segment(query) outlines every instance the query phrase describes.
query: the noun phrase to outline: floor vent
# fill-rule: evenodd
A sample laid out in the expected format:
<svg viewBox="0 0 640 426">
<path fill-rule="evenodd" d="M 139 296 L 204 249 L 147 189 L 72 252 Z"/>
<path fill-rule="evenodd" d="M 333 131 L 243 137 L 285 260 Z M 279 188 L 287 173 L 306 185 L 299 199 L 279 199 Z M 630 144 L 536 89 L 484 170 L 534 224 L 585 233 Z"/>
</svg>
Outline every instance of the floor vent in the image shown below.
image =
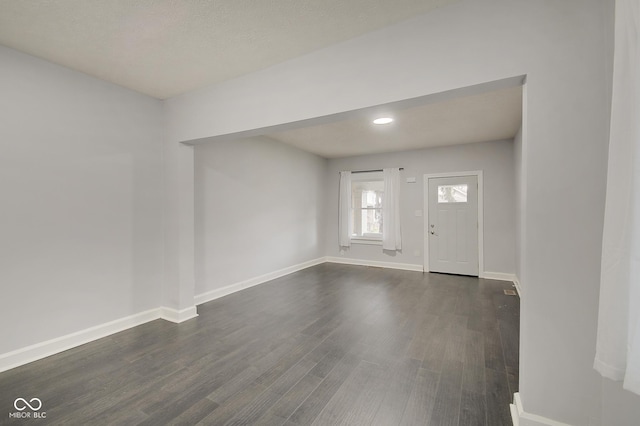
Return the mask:
<svg viewBox="0 0 640 426">
<path fill-rule="evenodd" d="M 517 294 L 515 290 L 511 290 L 505 289 L 504 292 L 505 295 L 512 296 L 516 296 Z"/>
</svg>

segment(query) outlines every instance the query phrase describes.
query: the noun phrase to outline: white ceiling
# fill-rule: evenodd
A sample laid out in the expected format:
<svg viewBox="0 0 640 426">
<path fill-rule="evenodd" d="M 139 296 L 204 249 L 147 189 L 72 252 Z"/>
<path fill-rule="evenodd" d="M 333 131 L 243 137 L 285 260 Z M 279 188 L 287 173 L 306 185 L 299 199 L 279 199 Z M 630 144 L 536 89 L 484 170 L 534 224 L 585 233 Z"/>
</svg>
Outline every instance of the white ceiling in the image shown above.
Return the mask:
<svg viewBox="0 0 640 426">
<path fill-rule="evenodd" d="M 0 0 L 0 44 L 28 53 L 160 99 L 166 98 L 256 71 L 287 60 L 430 11 L 458 0 L 130 0 Z M 328 123 L 268 134 L 271 138 L 329 158 L 512 138 L 521 125 L 521 88 L 517 87 L 410 107 L 394 105 L 387 110 L 397 120 L 387 127 L 373 126 L 366 114 Z"/>
<path fill-rule="evenodd" d="M 404 20 L 458 0 L 167 0 L 0 0 L 0 44 L 19 50 L 143 93 L 162 99 L 265 68 L 278 63 Z"/>
<path fill-rule="evenodd" d="M 394 117 L 395 121 L 388 125 L 376 125 L 372 123 L 373 116 L 366 114 L 350 119 L 296 129 L 267 134 L 271 138 L 327 158 L 333 158 L 396 151 L 400 151 L 513 138 L 521 126 L 522 116 L 522 87 L 518 86 L 488 92 L 400 110 L 388 109 L 388 113 L 382 115 Z"/>
</svg>

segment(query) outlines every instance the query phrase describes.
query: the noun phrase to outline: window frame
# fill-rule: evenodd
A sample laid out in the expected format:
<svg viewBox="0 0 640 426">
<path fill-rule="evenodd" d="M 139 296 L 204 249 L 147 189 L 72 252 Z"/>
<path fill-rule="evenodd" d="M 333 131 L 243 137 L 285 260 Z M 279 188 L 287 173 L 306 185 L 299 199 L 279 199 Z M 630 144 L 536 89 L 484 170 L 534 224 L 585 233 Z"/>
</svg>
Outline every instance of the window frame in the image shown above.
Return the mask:
<svg viewBox="0 0 640 426">
<path fill-rule="evenodd" d="M 363 182 L 384 182 L 384 174 L 380 171 L 376 171 L 374 172 L 368 172 L 352 173 L 351 180 L 351 194 L 353 194 L 354 183 Z M 357 236 L 351 235 L 350 239 L 353 244 L 372 245 L 382 245 L 382 229 L 379 236 Z M 350 216 L 350 220 L 353 221 L 356 209 L 352 202 Z M 361 211 L 365 209 L 360 207 L 357 209 Z M 382 207 L 379 208 L 382 217 Z M 379 210 L 376 208 L 366 210 Z"/>
</svg>

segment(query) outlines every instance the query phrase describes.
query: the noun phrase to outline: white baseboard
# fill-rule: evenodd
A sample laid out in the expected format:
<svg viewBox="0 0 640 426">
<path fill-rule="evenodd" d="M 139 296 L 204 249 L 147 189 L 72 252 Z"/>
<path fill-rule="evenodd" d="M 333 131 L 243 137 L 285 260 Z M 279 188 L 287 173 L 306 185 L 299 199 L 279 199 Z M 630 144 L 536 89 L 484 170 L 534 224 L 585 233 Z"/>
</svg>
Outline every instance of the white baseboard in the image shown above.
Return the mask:
<svg viewBox="0 0 640 426">
<path fill-rule="evenodd" d="M 4 371 L 41 359 L 110 335 L 160 318 L 160 309 L 156 308 L 82 330 L 63 336 L 29 346 L 0 355 L 0 372 Z"/>
<path fill-rule="evenodd" d="M 175 323 L 180 323 L 196 317 L 198 316 L 197 309 L 195 305 L 190 307 L 180 310 L 164 307 L 160 308 L 160 318 Z"/>
<path fill-rule="evenodd" d="M 197 316 L 196 306 L 181 310 L 163 307 L 153 309 L 105 323 L 69 334 L 12 351 L 0 355 L 0 372 L 8 370 L 76 347 L 140 325 L 158 319 L 163 319 L 177 324 Z"/>
<path fill-rule="evenodd" d="M 315 259 L 285 268 L 236 283 L 217 289 L 213 290 L 194 296 L 195 305 L 199 305 L 239 291 L 248 288 L 261 284 L 301 270 L 326 262 L 326 257 Z"/>
<path fill-rule="evenodd" d="M 488 279 L 496 280 L 507 281 L 513 282 L 514 285 L 519 297 L 522 298 L 522 289 L 518 278 L 515 274 L 492 272 L 483 272 L 481 278 Z"/>
<path fill-rule="evenodd" d="M 327 257 L 325 262 L 333 263 L 353 265 L 364 266 L 368 266 L 384 268 L 396 269 L 412 271 L 423 272 L 423 264 L 409 264 L 390 262 L 375 261 L 369 260 L 335 257 Z"/>
<path fill-rule="evenodd" d="M 571 425 L 541 416 L 525 412 L 523 408 L 521 399 L 519 393 L 514 393 L 514 404 L 510 404 L 510 408 L 513 424 L 515 426 L 571 426 Z"/>
<path fill-rule="evenodd" d="M 518 277 L 514 275 L 514 280 L 513 280 L 517 293 L 521 299 L 523 294 L 521 284 Z"/>
<path fill-rule="evenodd" d="M 488 279 L 513 282 L 515 278 L 514 274 L 495 272 L 488 272 L 486 271 L 482 273 L 481 278 Z"/>
</svg>

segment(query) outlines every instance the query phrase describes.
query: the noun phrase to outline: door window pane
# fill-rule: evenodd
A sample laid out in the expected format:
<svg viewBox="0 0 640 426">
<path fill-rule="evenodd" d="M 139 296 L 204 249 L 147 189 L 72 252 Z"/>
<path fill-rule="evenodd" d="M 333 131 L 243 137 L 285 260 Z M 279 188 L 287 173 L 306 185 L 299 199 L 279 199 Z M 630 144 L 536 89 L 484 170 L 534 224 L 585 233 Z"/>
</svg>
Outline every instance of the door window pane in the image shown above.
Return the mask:
<svg viewBox="0 0 640 426">
<path fill-rule="evenodd" d="M 438 185 L 438 203 L 463 203 L 467 202 L 467 194 L 468 184 L 460 184 L 458 185 Z"/>
</svg>

